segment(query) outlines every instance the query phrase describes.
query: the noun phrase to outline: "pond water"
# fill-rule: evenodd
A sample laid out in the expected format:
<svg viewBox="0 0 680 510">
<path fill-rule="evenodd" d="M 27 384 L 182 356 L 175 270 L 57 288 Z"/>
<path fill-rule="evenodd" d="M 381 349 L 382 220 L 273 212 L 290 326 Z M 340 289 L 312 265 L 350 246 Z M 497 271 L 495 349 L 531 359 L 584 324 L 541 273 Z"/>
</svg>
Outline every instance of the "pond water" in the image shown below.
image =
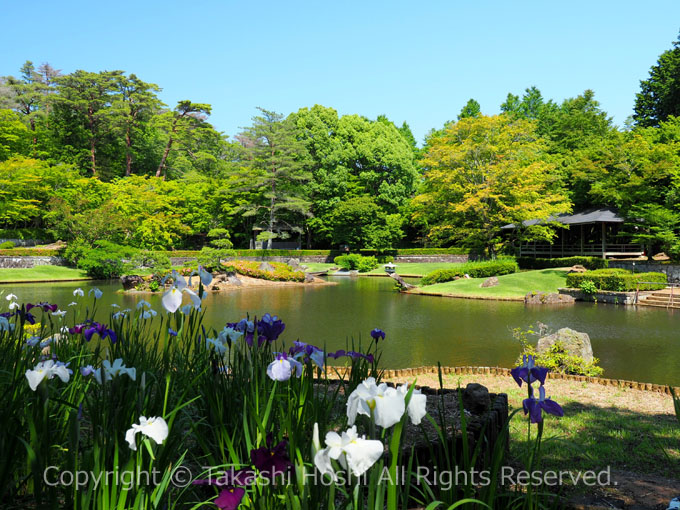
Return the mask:
<svg viewBox="0 0 680 510">
<path fill-rule="evenodd" d="M 394 291 L 392 279 L 373 277 L 347 278 L 334 278 L 338 285 L 300 287 L 250 288 L 209 295 L 205 300 L 206 318 L 209 325 L 221 328 L 225 322 L 236 321 L 247 314 L 260 316 L 266 312 L 278 315 L 288 325 L 282 337 L 288 342 L 298 339 L 334 350 L 345 347 L 347 338 L 367 337 L 371 329 L 378 327 L 387 332 L 381 363 L 388 368 L 414 367 L 439 363 L 443 365 L 512 366 L 520 349 L 510 330 L 517 327 L 525 329 L 539 320 L 552 330 L 567 327 L 590 334 L 595 356 L 600 358 L 606 377 L 664 384 L 680 385 L 680 312 L 663 309 L 580 303 L 563 307 L 526 307 L 523 303 L 511 302 L 454 299 L 400 294 Z M 161 311 L 160 295 L 124 295 L 116 292 L 122 288 L 119 283 L 97 282 L 65 282 L 2 286 L 1 291 L 16 293 L 22 302 L 50 301 L 64 307 L 73 300 L 73 289 L 97 286 L 105 293 L 100 303 L 103 320 L 112 303 L 131 309 L 141 298 L 151 302 L 156 310 Z"/>
</svg>

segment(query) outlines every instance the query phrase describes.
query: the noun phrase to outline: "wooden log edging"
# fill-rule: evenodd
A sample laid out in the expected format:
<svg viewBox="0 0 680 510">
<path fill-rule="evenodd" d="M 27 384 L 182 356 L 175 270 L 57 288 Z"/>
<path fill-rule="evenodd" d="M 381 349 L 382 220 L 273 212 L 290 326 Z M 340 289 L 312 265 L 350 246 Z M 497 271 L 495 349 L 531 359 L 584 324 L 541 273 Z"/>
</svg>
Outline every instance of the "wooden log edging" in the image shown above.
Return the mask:
<svg viewBox="0 0 680 510">
<path fill-rule="evenodd" d="M 584 382 L 613 387 L 660 393 L 671 395 L 671 386 L 625 380 L 556 373 L 549 372 L 546 379 L 564 380 L 578 382 Z M 442 374 L 447 375 L 495 375 L 510 376 L 510 369 L 501 367 L 456 366 L 458 367 L 441 367 Z M 394 369 L 384 369 L 382 378 L 403 378 L 429 374 L 437 374 L 438 366 L 423 366 L 414 368 Z M 346 374 L 348 367 L 328 367 L 340 376 Z M 674 387 L 676 394 L 680 396 L 680 387 Z"/>
</svg>

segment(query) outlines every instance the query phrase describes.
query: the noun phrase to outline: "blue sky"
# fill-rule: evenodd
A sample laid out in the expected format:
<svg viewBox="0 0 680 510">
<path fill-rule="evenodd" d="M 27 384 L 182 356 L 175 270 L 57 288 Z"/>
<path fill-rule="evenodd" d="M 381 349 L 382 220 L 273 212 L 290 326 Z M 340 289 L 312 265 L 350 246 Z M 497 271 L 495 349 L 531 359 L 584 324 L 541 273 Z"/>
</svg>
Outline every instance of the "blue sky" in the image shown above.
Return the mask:
<svg viewBox="0 0 680 510">
<path fill-rule="evenodd" d="M 619 126 L 631 114 L 636 91 L 660 53 L 670 48 L 680 29 L 680 1 L 656 0 L 648 5 L 629 0 L 511 1 L 433 1 L 253 2 L 224 0 L 162 1 L 94 1 L 0 0 L 3 24 L 0 34 L 0 75 L 16 74 L 24 61 L 47 62 L 66 73 L 79 69 L 94 71 L 121 69 L 162 86 L 161 100 L 172 106 L 181 98 L 213 104 L 212 123 L 230 136 L 249 124 L 257 105 L 286 114 L 314 103 L 336 108 L 340 114 L 358 113 L 374 119 L 381 112 L 397 123 L 407 120 L 419 141 L 430 129 L 454 118 L 471 96 L 480 102 L 484 113 L 495 114 L 509 91 L 518 94 L 533 84 L 548 98 L 559 100 L 575 96 L 589 87 Z"/>
</svg>

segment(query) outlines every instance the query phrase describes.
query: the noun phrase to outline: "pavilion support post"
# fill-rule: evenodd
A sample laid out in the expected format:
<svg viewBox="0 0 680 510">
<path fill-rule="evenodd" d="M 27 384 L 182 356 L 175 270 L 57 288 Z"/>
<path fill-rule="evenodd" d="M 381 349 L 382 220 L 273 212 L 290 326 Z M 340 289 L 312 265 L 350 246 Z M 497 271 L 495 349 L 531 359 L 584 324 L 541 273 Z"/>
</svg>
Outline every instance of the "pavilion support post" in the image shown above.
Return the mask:
<svg viewBox="0 0 680 510">
<path fill-rule="evenodd" d="M 601 243 L 602 247 L 602 258 L 606 260 L 606 225 L 603 221 L 601 224 L 602 228 L 601 229 L 602 235 L 601 233 L 602 239 Z"/>
<path fill-rule="evenodd" d="M 584 237 L 583 224 L 581 224 L 580 227 L 580 255 L 584 255 Z"/>
</svg>

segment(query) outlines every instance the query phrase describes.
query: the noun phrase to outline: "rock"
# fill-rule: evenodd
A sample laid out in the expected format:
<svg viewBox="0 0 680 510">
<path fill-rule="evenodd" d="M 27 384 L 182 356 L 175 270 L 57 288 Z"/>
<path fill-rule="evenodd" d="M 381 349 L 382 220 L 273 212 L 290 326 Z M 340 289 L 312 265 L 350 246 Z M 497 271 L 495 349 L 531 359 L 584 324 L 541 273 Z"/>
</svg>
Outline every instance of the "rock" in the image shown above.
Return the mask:
<svg viewBox="0 0 680 510">
<path fill-rule="evenodd" d="M 406 282 L 396 273 L 389 273 L 389 276 L 393 279 L 394 279 L 398 286 L 399 286 L 400 290 L 409 290 L 415 287 L 415 286 Z"/>
<path fill-rule="evenodd" d="M 296 258 L 292 258 L 287 261 L 287 263 L 290 267 L 291 265 L 291 268 L 295 269 L 299 267 L 300 265 L 300 260 Z"/>
<path fill-rule="evenodd" d="M 575 298 L 569 295 L 556 293 L 532 292 L 526 295 L 524 299 L 525 304 L 571 304 L 575 303 Z"/>
<path fill-rule="evenodd" d="M 556 342 L 560 343 L 568 354 L 581 357 L 586 362 L 592 362 L 593 358 L 593 352 L 591 342 L 588 334 L 576 331 L 569 328 L 562 328 L 553 334 L 539 339 L 537 349 L 538 353 L 546 353 Z"/>
<path fill-rule="evenodd" d="M 312 275 L 308 273 L 305 273 L 305 283 L 312 283 L 315 281 L 315 277 Z"/>
<path fill-rule="evenodd" d="M 121 276 L 120 280 L 125 291 L 131 290 L 144 283 L 143 277 L 136 275 L 127 275 L 125 276 Z"/>
<path fill-rule="evenodd" d="M 583 273 L 587 272 L 587 269 L 582 265 L 574 265 L 569 269 L 568 273 Z"/>
<path fill-rule="evenodd" d="M 274 267 L 268 262 L 264 261 L 259 265 L 259 269 L 263 271 L 267 271 L 271 272 L 274 271 Z"/>
<path fill-rule="evenodd" d="M 229 275 L 227 278 L 228 283 L 235 286 L 241 286 L 242 284 L 241 280 L 236 276 L 234 275 Z"/>
<path fill-rule="evenodd" d="M 214 291 L 219 291 L 220 289 L 221 288 L 217 285 L 212 285 L 211 290 Z"/>
<path fill-rule="evenodd" d="M 484 414 L 490 407 L 491 403 L 488 389 L 483 385 L 476 383 L 469 383 L 463 392 L 463 404 L 465 409 L 476 415 Z"/>
<path fill-rule="evenodd" d="M 484 281 L 481 285 L 482 288 L 497 286 L 499 285 L 499 281 L 497 277 L 494 276 L 489 278 Z"/>
</svg>

